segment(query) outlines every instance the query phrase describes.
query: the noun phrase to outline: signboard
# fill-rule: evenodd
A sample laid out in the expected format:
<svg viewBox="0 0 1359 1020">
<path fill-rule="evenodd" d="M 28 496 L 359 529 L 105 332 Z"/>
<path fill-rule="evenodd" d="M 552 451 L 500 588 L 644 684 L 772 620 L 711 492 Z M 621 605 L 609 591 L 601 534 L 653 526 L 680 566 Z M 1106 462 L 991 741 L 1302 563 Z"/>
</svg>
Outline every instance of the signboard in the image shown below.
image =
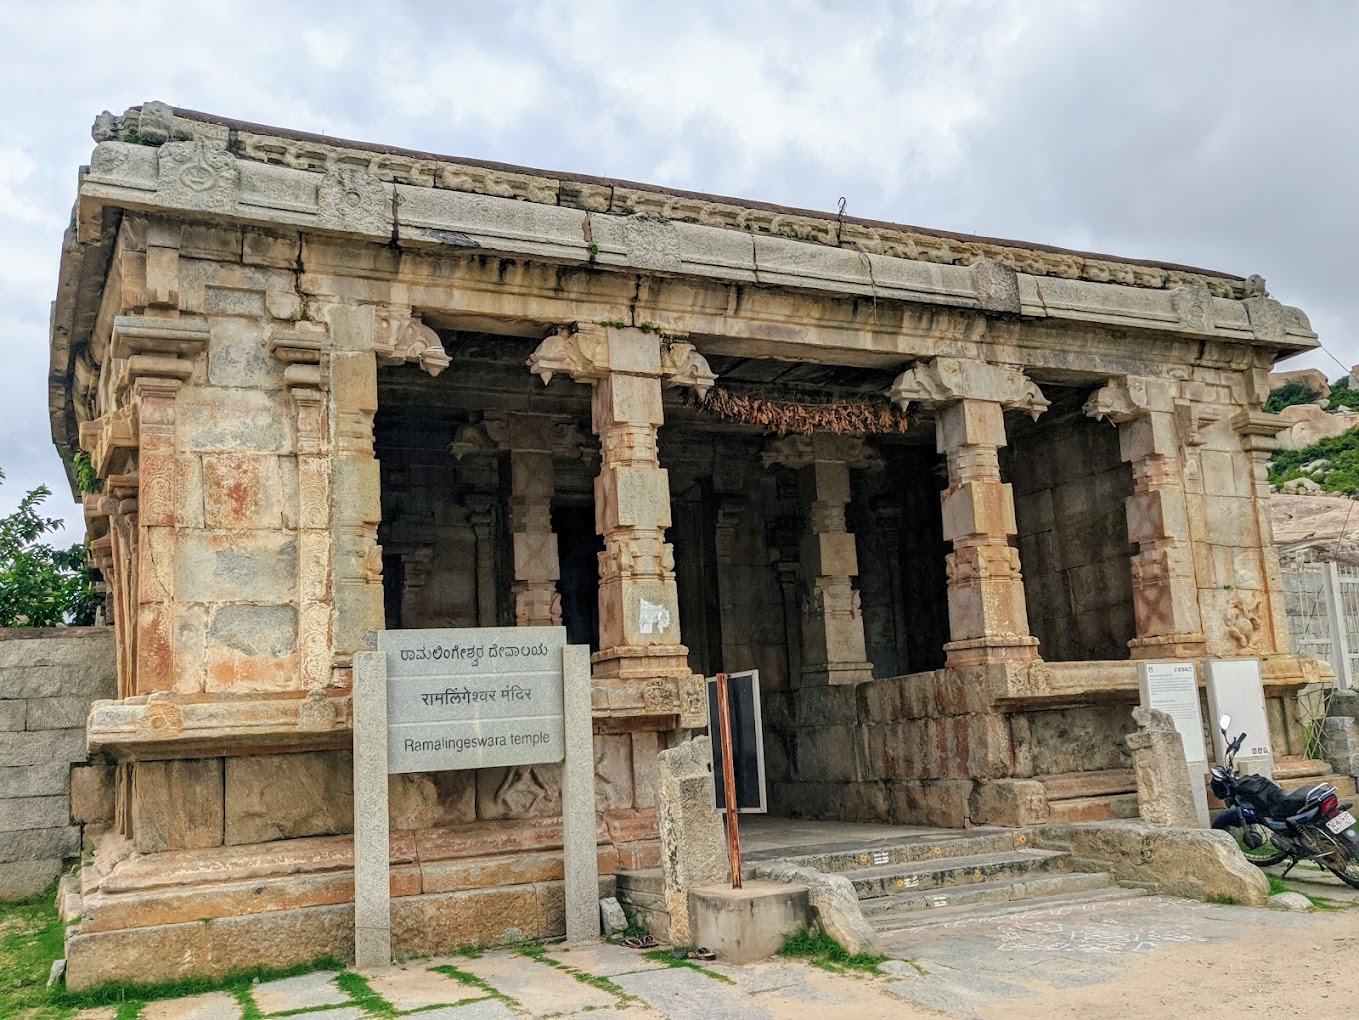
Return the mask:
<svg viewBox="0 0 1359 1020">
<path fill-rule="evenodd" d="M 353 662 L 355 955 L 358 967 L 387 967 L 392 959 L 387 776 L 396 773 L 562 762 L 562 814 L 567 938 L 574 942 L 599 938 L 598 871 L 589 647 L 567 644 L 564 627 L 384 631 L 376 635 L 377 651 L 356 651 Z"/>
<path fill-rule="evenodd" d="M 562 650 L 567 645 L 564 627 L 501 628 L 384 631 L 377 634 L 377 648 L 386 654 L 388 723 L 388 772 L 395 773 L 476 768 L 562 761 L 564 756 Z"/>
<path fill-rule="evenodd" d="M 1206 660 L 1207 693 L 1212 716 L 1214 745 L 1220 759 L 1225 753 L 1224 740 L 1216 722 L 1223 714 L 1231 716 L 1229 731 L 1231 738 L 1244 731 L 1247 737 L 1237 757 L 1238 769 L 1243 774 L 1256 773 L 1268 777 L 1272 776 L 1273 757 L 1259 661 L 1255 659 Z"/>
<path fill-rule="evenodd" d="M 732 733 L 733 764 L 735 773 L 737 810 L 744 813 L 765 813 L 767 809 L 764 757 L 758 671 L 752 670 L 728 675 L 728 701 L 733 720 Z M 707 679 L 708 705 L 716 805 L 719 810 L 725 810 L 724 776 L 721 757 L 721 727 L 724 723 L 719 710 L 715 676 Z"/>
<path fill-rule="evenodd" d="M 1197 671 L 1194 662 L 1139 662 L 1139 683 L 1142 705 L 1169 714 L 1182 741 L 1200 824 L 1206 828 L 1210 823 L 1205 782 L 1208 766 Z"/>
</svg>

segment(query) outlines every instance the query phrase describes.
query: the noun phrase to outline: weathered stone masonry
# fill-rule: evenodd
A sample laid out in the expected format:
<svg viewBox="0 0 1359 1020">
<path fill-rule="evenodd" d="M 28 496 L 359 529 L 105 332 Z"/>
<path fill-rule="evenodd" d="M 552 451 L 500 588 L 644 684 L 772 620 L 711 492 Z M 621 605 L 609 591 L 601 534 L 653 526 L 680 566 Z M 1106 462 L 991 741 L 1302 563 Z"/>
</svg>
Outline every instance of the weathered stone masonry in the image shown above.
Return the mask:
<svg viewBox="0 0 1359 1020">
<path fill-rule="evenodd" d="M 117 765 L 116 822 L 82 871 L 83 915 L 68 944 L 72 987 L 351 952 L 349 693 L 352 656 L 381 627 L 562 624 L 593 648 L 600 875 L 637 890 L 662 859 L 656 757 L 707 724 L 701 673 L 759 667 L 764 691 L 771 808 L 780 813 L 957 825 L 1115 814 L 1134 786 L 1124 737 L 1137 691 L 1134 657 L 1260 656 L 1279 748 L 1302 755 L 1294 694 L 1319 668 L 1289 648 L 1264 504 L 1263 462 L 1283 421 L 1260 410 L 1275 359 L 1316 343 L 1304 315 L 1269 298 L 1260 280 L 296 135 L 151 104 L 99 118 L 64 253 L 52 334 L 52 433 L 65 458 L 86 450 L 105 484 L 84 506 L 117 637 L 117 697 L 90 712 L 88 746 Z M 466 942 L 549 935 L 561 931 L 560 778 L 553 766 L 402 777 L 391 784 L 393 934 L 398 952 L 438 952 Z M 718 387 L 732 406 L 851 408 L 884 427 L 772 434 L 758 414 L 723 418 L 703 396 Z M 666 924 L 664 882 L 651 919 Z"/>
</svg>

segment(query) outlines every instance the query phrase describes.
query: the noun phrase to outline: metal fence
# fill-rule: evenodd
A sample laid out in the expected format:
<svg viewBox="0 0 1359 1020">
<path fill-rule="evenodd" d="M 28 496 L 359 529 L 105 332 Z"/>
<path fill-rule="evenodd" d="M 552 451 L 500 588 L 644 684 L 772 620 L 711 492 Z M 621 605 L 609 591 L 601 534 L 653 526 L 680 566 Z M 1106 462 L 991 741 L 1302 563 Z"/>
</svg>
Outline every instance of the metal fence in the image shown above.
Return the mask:
<svg viewBox="0 0 1359 1020">
<path fill-rule="evenodd" d="M 1283 565 L 1285 604 L 1290 629 L 1297 652 L 1327 660 L 1335 671 L 1339 687 L 1350 688 L 1359 670 L 1359 567 L 1328 562 L 1291 562 Z"/>
</svg>

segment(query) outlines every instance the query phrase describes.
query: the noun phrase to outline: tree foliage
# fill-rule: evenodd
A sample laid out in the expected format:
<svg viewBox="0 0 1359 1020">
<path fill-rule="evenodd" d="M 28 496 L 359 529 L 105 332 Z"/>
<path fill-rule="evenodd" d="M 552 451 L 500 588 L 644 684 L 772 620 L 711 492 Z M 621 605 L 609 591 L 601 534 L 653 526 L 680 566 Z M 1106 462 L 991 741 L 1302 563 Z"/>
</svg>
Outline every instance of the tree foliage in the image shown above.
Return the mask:
<svg viewBox="0 0 1359 1020">
<path fill-rule="evenodd" d="M 1274 453 L 1269 464 L 1269 481 L 1277 487 L 1293 479 L 1307 477 L 1318 483 L 1322 491 L 1347 494 L 1353 496 L 1359 495 L 1359 429 L 1352 429 L 1338 436 L 1325 438 L 1301 450 L 1291 451 L 1281 450 Z M 1312 465 L 1318 462 L 1324 462 L 1305 474 L 1301 469 L 1305 465 Z"/>
<path fill-rule="evenodd" d="M 1349 384 L 1349 376 L 1345 375 L 1331 384 L 1331 393 L 1329 399 L 1328 410 L 1335 412 L 1341 410 L 1352 410 L 1359 409 L 1359 390 L 1352 389 Z"/>
<path fill-rule="evenodd" d="M 82 543 L 64 549 L 56 548 L 40 540 L 60 529 L 62 521 L 41 516 L 40 508 L 51 493 L 47 487 L 39 486 L 26 494 L 13 512 L 0 518 L 0 627 L 46 627 L 64 624 L 83 625 L 93 622 L 99 598 L 94 589 L 88 551 Z"/>
<path fill-rule="evenodd" d="M 1316 402 L 1320 398 L 1316 392 L 1299 380 L 1295 379 L 1287 382 L 1270 393 L 1264 405 L 1264 410 L 1271 413 L 1277 413 L 1285 407 Z"/>
</svg>

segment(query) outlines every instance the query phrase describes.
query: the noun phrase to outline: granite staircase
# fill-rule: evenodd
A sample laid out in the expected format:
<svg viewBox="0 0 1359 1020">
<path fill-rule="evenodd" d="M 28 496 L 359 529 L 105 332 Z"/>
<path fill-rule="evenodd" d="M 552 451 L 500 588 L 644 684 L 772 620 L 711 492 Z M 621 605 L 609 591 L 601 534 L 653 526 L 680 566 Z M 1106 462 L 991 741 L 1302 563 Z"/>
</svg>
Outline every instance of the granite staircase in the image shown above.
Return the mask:
<svg viewBox="0 0 1359 1020">
<path fill-rule="evenodd" d="M 813 847 L 779 858 L 795 865 L 843 875 L 855 888 L 863 915 L 883 935 L 971 917 L 1142 895 L 1142 891 L 1119 887 L 1106 873 L 1075 873 L 1070 852 L 1031 848 L 1027 831 L 1009 829 L 930 840 L 877 841 L 861 846 Z"/>
</svg>

